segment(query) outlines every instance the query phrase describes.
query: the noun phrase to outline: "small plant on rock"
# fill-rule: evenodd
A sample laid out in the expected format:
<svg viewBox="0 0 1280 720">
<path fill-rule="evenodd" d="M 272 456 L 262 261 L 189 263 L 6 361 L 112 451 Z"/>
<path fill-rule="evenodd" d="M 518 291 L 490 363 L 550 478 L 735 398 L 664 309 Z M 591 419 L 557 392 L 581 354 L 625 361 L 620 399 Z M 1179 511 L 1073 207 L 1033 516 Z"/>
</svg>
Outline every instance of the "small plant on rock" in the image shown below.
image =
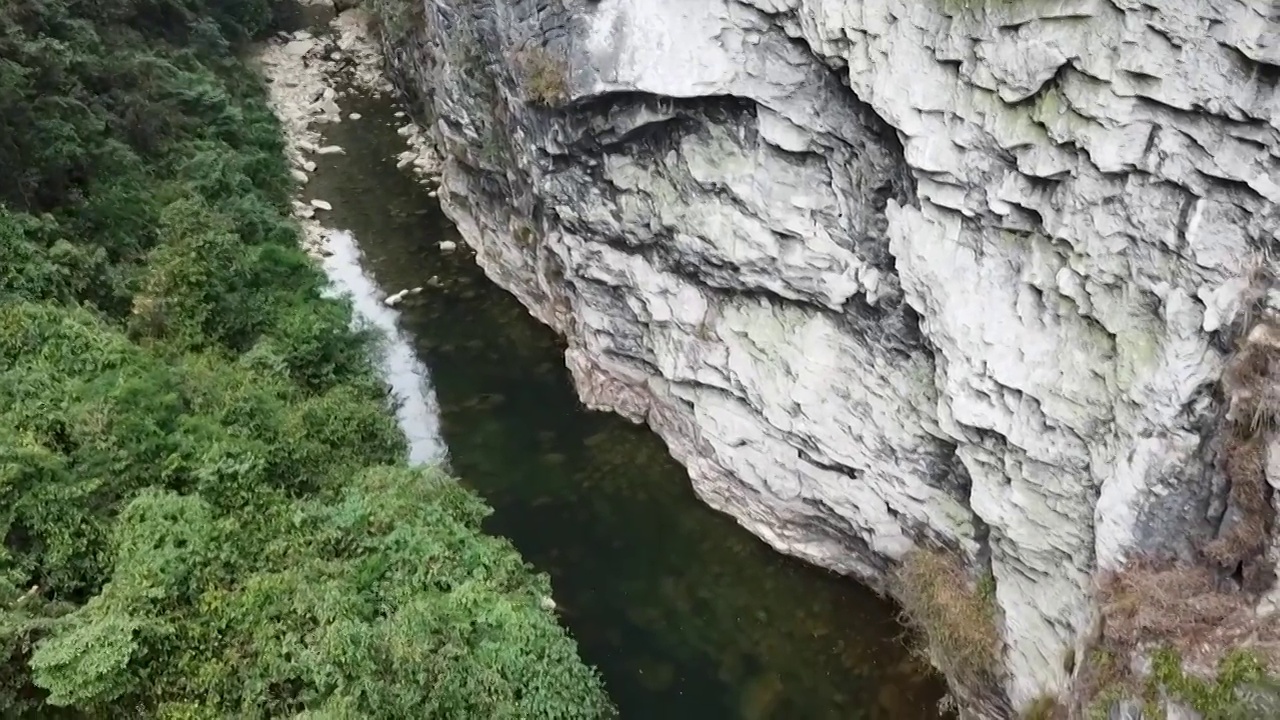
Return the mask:
<svg viewBox="0 0 1280 720">
<path fill-rule="evenodd" d="M 1068 716 L 1067 710 L 1055 695 L 1042 695 L 1034 700 L 1022 713 L 1022 720 L 1067 720 Z"/>
<path fill-rule="evenodd" d="M 1273 718 L 1280 709 L 1280 695 L 1276 691 L 1276 680 L 1267 673 L 1267 663 L 1253 651 L 1238 648 L 1224 655 L 1218 663 L 1216 676 L 1209 680 L 1184 672 L 1181 655 L 1168 648 L 1162 648 L 1152 658 L 1152 681 L 1157 682 L 1170 694 L 1189 705 L 1209 720 L 1252 720 L 1256 718 Z"/>
<path fill-rule="evenodd" d="M 1267 668 L 1275 669 L 1280 640 L 1280 630 L 1273 618 L 1256 615 L 1250 595 L 1219 588 L 1212 569 L 1135 558 L 1102 578 L 1098 598 L 1102 616 L 1101 633 L 1082 670 L 1077 689 L 1080 704 L 1087 709 L 1091 719 L 1105 720 L 1113 703 L 1126 697 L 1145 699 L 1147 717 L 1163 718 L 1158 697 L 1167 693 L 1218 720 L 1237 717 L 1228 713 L 1236 704 L 1229 701 L 1237 689 L 1247 683 L 1261 684 L 1269 679 Z M 1153 647 L 1151 674 L 1143 679 L 1136 674 L 1130 658 Z M 1205 679 L 1182 669 L 1193 665 Z"/>
<path fill-rule="evenodd" d="M 995 619 L 994 593 L 982 587 L 991 583 L 975 583 L 968 576 L 960 559 L 944 551 L 917 549 L 905 556 L 894 578 L 894 593 L 902 604 L 904 620 L 924 636 L 928 658 L 949 676 L 965 684 L 982 684 L 994 679 L 999 673 L 1000 638 Z"/>
<path fill-rule="evenodd" d="M 1229 410 L 1221 429 L 1224 474 L 1229 482 L 1228 509 L 1218 537 L 1204 548 L 1206 557 L 1225 571 L 1238 573 L 1245 588 L 1256 593 L 1271 586 L 1273 568 L 1264 555 L 1275 521 L 1266 474 L 1267 448 L 1271 436 L 1280 425 L 1280 321 L 1269 311 L 1263 314 L 1247 331 L 1223 373 L 1222 386 Z"/>
<path fill-rule="evenodd" d="M 555 107 L 568 100 L 568 80 L 569 70 L 567 62 L 544 47 L 532 47 L 520 52 L 517 56 L 517 61 L 522 77 L 522 84 L 529 102 L 546 107 Z"/>
</svg>

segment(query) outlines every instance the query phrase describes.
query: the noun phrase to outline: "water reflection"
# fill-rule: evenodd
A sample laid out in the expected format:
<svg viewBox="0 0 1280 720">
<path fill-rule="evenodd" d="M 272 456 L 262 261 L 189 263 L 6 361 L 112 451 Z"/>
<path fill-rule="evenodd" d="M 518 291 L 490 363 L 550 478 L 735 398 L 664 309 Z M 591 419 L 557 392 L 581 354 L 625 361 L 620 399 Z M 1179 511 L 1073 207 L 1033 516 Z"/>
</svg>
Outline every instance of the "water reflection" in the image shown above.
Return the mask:
<svg viewBox="0 0 1280 720">
<path fill-rule="evenodd" d="M 388 105 L 356 97 L 345 108 L 364 117 L 328 129 L 326 141 L 346 146 L 347 155 L 327 156 L 309 188 L 334 203 L 328 221 L 355 232 L 369 273 L 359 272 L 351 233 L 341 233 L 329 262 L 341 269 L 363 315 L 391 336 L 393 379 L 409 373 L 418 380 L 397 393 L 422 402 L 402 416 L 420 444 L 442 432 L 453 469 L 496 507 L 488 530 L 511 537 L 530 563 L 551 574 L 565 623 L 577 638 L 586 661 L 598 666 L 625 718 L 677 720 L 930 720 L 939 717 L 936 705 L 942 687 L 902 645 L 891 607 L 857 584 L 783 557 L 695 499 L 684 472 L 653 434 L 613 416 L 583 411 L 570 385 L 556 338 L 481 274 L 463 248 L 446 253 L 436 245 L 454 232 L 416 182 L 394 168 L 393 158 L 401 149 Z M 406 300 L 398 315 L 380 305 L 372 277 L 388 292 L 425 285 L 424 293 Z M 429 368 L 440 412 L 437 431 L 424 371 L 403 340 Z"/>
<path fill-rule="evenodd" d="M 381 301 L 383 294 L 373 279 L 362 266 L 362 252 L 353 235 L 347 230 L 332 230 L 327 233 L 329 255 L 324 258 L 323 267 L 335 293 L 351 298 L 359 324 L 373 329 L 380 340 L 378 346 L 380 363 L 396 405 L 396 415 L 400 426 L 407 436 L 410 462 L 416 464 L 443 462 L 447 456 L 439 425 L 439 412 L 427 369 L 419 359 L 409 337 L 401 329 L 397 321 L 398 313 Z"/>
</svg>

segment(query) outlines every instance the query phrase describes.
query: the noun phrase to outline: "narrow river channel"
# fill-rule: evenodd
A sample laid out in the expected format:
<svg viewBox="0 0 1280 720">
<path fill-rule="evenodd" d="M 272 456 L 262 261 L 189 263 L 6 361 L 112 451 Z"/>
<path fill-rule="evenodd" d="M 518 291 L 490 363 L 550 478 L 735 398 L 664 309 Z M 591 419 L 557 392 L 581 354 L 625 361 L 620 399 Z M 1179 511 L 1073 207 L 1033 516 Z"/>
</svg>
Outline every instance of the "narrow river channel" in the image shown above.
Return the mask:
<svg viewBox="0 0 1280 720">
<path fill-rule="evenodd" d="M 390 343 L 389 372 L 404 405 L 399 414 L 420 461 L 440 456 L 496 509 L 486 529 L 509 538 L 538 570 L 550 573 L 563 621 L 578 641 L 584 660 L 598 667 L 625 720 L 922 720 L 937 717 L 942 686 L 906 649 L 891 606 L 856 584 L 776 554 L 728 518 L 712 511 L 695 499 L 684 471 L 650 432 L 611 415 L 589 412 L 579 405 L 562 362 L 562 349 L 553 333 L 528 315 L 516 300 L 487 280 L 436 203 L 407 171 L 396 170 L 394 156 L 405 148 L 389 101 L 356 95 L 342 99 L 343 111 L 363 117 L 324 127 L 326 142 L 343 146 L 347 154 L 318 157 L 319 166 L 303 196 L 332 201 L 323 223 L 342 232 L 331 244 L 326 270 L 376 325 L 400 338 Z M 381 296 L 419 285 L 426 289 L 392 312 L 381 306 Z M 442 239 L 459 243 L 453 252 L 439 249 Z"/>
</svg>

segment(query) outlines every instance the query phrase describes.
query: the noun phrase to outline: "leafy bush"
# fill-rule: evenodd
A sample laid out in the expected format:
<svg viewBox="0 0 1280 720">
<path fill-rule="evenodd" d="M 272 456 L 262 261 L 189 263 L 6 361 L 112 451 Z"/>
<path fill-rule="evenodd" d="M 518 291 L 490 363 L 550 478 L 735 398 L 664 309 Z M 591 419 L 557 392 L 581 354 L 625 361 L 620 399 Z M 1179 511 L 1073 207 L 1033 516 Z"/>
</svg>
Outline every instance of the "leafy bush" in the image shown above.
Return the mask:
<svg viewBox="0 0 1280 720">
<path fill-rule="evenodd" d="M 289 185 L 278 129 L 255 80 L 227 54 L 234 43 L 266 27 L 273 9 L 265 0 L 15 0 L 0 7 L 0 264 L 0 716 L 141 717 L 598 718 L 612 713 L 597 676 L 578 660 L 573 642 L 540 603 L 551 589 L 504 541 L 480 534 L 483 503 L 437 470 L 406 469 L 404 445 L 370 361 L 368 339 L 350 330 L 351 308 L 321 295 L 323 280 L 296 247 L 296 230 L 287 219 Z"/>
</svg>

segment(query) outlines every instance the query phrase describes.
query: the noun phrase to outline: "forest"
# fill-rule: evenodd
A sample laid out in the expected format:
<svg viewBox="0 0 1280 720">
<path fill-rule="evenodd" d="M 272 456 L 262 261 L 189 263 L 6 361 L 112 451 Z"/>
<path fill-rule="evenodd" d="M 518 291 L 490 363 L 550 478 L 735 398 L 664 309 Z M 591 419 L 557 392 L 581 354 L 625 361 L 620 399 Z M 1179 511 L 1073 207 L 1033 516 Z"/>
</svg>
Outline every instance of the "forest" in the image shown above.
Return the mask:
<svg viewBox="0 0 1280 720">
<path fill-rule="evenodd" d="M 576 645 L 541 602 L 551 591 L 547 578 L 524 563 L 507 541 L 480 532 L 488 507 L 439 468 L 411 468 L 372 357 L 374 338 L 353 328 L 350 305 L 326 296 L 323 277 L 299 249 L 280 130 L 264 99 L 262 83 L 237 57 L 237 50 L 273 26 L 270 0 L 5 0 L 0 3 L 0 537 L 0 717 L 308 718 L 600 718 L 614 715 L 597 673 L 579 660 Z"/>
</svg>

